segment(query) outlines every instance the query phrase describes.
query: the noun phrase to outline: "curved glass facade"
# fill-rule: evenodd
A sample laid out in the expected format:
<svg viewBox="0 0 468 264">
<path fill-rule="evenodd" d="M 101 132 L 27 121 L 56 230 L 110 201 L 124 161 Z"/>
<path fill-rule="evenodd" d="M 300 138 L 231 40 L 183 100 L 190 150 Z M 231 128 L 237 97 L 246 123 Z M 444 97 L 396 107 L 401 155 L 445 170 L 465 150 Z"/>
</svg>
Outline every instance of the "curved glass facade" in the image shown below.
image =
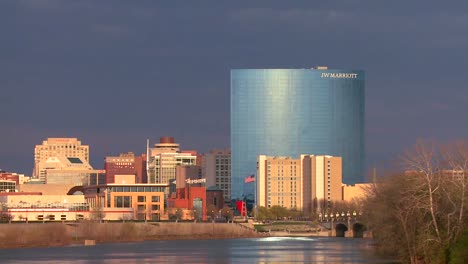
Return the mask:
<svg viewBox="0 0 468 264">
<path fill-rule="evenodd" d="M 253 188 L 247 188 L 243 180 L 248 176 L 256 173 L 256 160 L 258 155 L 281 156 L 289 156 L 296 158 L 301 154 L 328 155 L 341 156 L 343 161 L 343 182 L 350 184 L 363 181 L 364 151 L 364 102 L 365 98 L 364 89 L 365 77 L 363 71 L 348 70 L 290 69 L 236 69 L 231 72 L 231 198 L 236 199 L 246 197 L 253 197 Z"/>
</svg>

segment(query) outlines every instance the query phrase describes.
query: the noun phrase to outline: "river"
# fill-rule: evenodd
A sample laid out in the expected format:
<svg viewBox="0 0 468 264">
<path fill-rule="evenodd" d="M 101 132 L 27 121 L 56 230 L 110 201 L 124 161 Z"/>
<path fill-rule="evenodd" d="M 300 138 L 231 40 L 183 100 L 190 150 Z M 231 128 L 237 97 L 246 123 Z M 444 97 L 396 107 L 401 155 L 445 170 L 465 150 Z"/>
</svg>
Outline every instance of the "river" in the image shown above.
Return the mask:
<svg viewBox="0 0 468 264">
<path fill-rule="evenodd" d="M 378 257 L 373 254 L 372 240 L 362 239 L 319 237 L 321 238 L 266 237 L 268 238 L 238 239 L 214 240 L 189 240 L 151 241 L 132 243 L 117 243 L 99 244 L 95 246 L 77 246 L 42 248 L 0 249 L 0 263 L 58 263 L 62 264 L 67 263 L 79 264 L 84 263 L 101 263 L 105 264 L 118 263 L 184 263 L 310 263 L 393 263 L 390 259 Z"/>
</svg>

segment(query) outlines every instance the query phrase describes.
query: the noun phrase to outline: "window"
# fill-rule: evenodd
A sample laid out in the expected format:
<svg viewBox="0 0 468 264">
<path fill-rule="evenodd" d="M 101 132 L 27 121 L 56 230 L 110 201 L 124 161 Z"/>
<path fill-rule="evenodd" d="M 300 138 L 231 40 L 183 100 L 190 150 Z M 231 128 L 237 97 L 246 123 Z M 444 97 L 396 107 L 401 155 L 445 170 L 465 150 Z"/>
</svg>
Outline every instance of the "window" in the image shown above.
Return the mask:
<svg viewBox="0 0 468 264">
<path fill-rule="evenodd" d="M 159 202 L 160 201 L 160 197 L 158 196 L 152 196 L 152 202 Z"/>
<path fill-rule="evenodd" d="M 138 207 L 138 211 L 145 211 L 146 209 L 146 205 L 138 205 L 137 209 Z"/>
<path fill-rule="evenodd" d="M 121 196 L 117 196 L 115 197 L 114 198 L 114 207 L 119 208 L 123 207 L 123 197 Z"/>
<path fill-rule="evenodd" d="M 131 200 L 132 200 L 130 196 L 115 196 L 114 199 L 114 207 L 119 208 L 127 208 L 131 207 Z"/>
<path fill-rule="evenodd" d="M 55 220 L 55 215 L 49 215 L 48 218 L 48 220 L 53 221 Z"/>
<path fill-rule="evenodd" d="M 138 196 L 138 202 L 146 202 L 146 196 Z"/>
<path fill-rule="evenodd" d="M 67 220 L 66 217 L 66 215 L 61 215 L 61 219 L 62 221 Z"/>
<path fill-rule="evenodd" d="M 131 202 L 132 204 L 131 200 L 132 200 L 130 196 L 124 196 L 124 207 L 131 207 Z"/>
<path fill-rule="evenodd" d="M 160 205 L 152 205 L 151 208 L 154 212 L 155 211 L 160 210 Z"/>
<path fill-rule="evenodd" d="M 44 216 L 42 215 L 38 215 L 37 218 L 39 221 L 43 221 L 44 220 Z"/>
</svg>

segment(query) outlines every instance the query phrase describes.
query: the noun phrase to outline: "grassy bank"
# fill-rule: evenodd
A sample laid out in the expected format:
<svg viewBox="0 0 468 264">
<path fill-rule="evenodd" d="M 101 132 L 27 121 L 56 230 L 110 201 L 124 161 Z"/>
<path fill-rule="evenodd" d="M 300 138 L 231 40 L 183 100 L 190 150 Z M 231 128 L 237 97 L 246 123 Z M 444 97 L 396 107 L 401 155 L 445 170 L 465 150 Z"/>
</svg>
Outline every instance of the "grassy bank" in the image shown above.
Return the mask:
<svg viewBox="0 0 468 264">
<path fill-rule="evenodd" d="M 262 235 L 238 225 L 230 223 L 135 223 L 131 222 L 121 223 L 107 223 L 83 222 L 81 223 L 54 223 L 4 224 L 0 225 L 0 248 L 37 247 L 60 246 L 75 244 L 83 244 L 84 240 L 89 239 L 94 240 L 98 243 L 111 242 L 121 242 L 155 240 L 192 239 L 216 239 L 237 238 L 260 237 Z"/>
</svg>

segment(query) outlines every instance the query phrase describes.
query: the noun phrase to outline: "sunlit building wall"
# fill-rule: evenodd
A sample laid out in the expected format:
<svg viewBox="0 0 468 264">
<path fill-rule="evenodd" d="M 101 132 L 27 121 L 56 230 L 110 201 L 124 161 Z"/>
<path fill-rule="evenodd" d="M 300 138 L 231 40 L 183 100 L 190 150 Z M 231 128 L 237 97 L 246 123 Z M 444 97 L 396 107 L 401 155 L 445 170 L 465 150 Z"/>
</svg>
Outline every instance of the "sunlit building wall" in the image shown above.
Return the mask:
<svg viewBox="0 0 468 264">
<path fill-rule="evenodd" d="M 310 211 L 320 200 L 323 204 L 327 202 L 338 201 L 342 201 L 342 170 L 341 157 L 305 155 L 302 155 L 298 158 L 259 155 L 258 158 L 258 169 L 256 181 L 256 198 L 258 206 L 268 207 L 277 206 L 306 210 Z"/>
</svg>

